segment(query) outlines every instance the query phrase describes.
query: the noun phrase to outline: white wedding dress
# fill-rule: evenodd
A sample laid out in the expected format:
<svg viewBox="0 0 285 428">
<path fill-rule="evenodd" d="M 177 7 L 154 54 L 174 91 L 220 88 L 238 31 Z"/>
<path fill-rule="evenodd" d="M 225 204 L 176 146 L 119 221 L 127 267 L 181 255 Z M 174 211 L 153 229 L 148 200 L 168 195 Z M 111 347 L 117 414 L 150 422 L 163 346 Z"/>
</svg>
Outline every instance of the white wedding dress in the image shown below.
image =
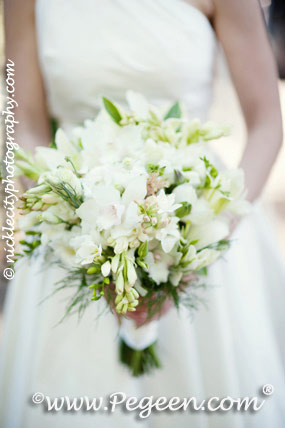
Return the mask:
<svg viewBox="0 0 285 428">
<path fill-rule="evenodd" d="M 160 320 L 158 346 L 163 368 L 141 378 L 132 378 L 126 368 L 119 363 L 117 349 L 117 321 L 109 311 L 96 320 L 105 303 L 101 301 L 90 305 L 80 323 L 73 317 L 55 327 L 64 312 L 66 295 L 58 294 L 39 305 L 40 301 L 49 294 L 63 273 L 55 269 L 43 269 L 40 260 L 22 263 L 13 282 L 9 287 L 5 311 L 2 351 L 0 397 L 0 426 L 4 428 L 125 427 L 261 428 L 281 428 L 285 426 L 285 391 L 281 361 L 283 306 L 282 297 L 285 275 L 270 229 L 259 208 L 255 207 L 254 211 L 236 230 L 232 249 L 210 269 L 209 284 L 214 285 L 206 294 L 208 308 L 203 307 L 191 322 L 185 309 L 178 313 L 173 309 Z M 36 18 L 39 54 L 51 115 L 59 119 L 61 126 L 68 130 L 85 119 L 94 117 L 99 108 L 101 95 L 123 103 L 125 91 L 131 89 L 142 93 L 153 103 L 161 104 L 179 99 L 184 102 L 191 116 L 205 118 L 211 101 L 211 90 L 217 43 L 211 25 L 203 14 L 182 0 L 37 0 L 36 5 Z M 67 396 L 105 397 L 116 391 L 123 391 L 129 396 L 195 397 L 205 399 L 212 396 L 225 397 L 257 396 L 267 401 L 259 412 L 155 412 L 149 419 L 137 420 L 133 412 L 98 413 L 86 412 L 46 412 L 42 405 L 32 404 L 31 397 L 36 391 L 52 397 Z M 265 384 L 273 384 L 275 393 L 267 398 L 258 391 Z"/>
</svg>

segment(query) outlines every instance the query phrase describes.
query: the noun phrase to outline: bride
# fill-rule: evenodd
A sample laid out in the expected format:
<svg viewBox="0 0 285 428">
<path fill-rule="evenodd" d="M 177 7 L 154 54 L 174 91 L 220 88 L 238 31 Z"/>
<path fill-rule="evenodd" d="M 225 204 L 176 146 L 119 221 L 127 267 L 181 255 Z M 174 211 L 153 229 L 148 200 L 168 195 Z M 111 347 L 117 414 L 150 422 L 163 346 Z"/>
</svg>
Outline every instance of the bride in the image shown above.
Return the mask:
<svg viewBox="0 0 285 428">
<path fill-rule="evenodd" d="M 281 294 L 285 276 L 266 223 L 256 204 L 254 212 L 236 227 L 233 236 L 234 244 L 224 260 L 217 262 L 210 270 L 209 283 L 217 285 L 208 292 L 208 309 L 202 308 L 191 323 L 183 310 L 178 315 L 173 307 L 159 321 L 159 345 L 163 368 L 149 375 L 134 380 L 117 359 L 116 317 L 107 312 L 96 321 L 97 312 L 91 304 L 80 323 L 73 317 L 54 328 L 64 311 L 65 297 L 58 294 L 39 306 L 40 301 L 49 294 L 62 273 L 56 269 L 45 270 L 40 260 L 32 264 L 22 264 L 9 288 L 5 311 L 1 369 L 0 425 L 4 428 L 97 427 L 156 427 L 235 428 L 281 428 L 285 426 L 284 389 L 279 336 L 272 321 L 271 289 Z M 190 116 L 206 118 L 210 102 L 217 43 L 223 47 L 247 125 L 248 141 L 240 164 L 245 171 L 249 200 L 254 201 L 259 197 L 275 160 L 282 141 L 281 119 L 275 67 L 257 0 L 104 0 L 10 0 L 5 5 L 7 56 L 15 62 L 16 73 L 17 127 L 17 141 L 22 147 L 33 150 L 36 145 L 47 145 L 51 140 L 49 117 L 55 118 L 66 132 L 86 118 L 94 118 L 103 95 L 123 104 L 127 88 L 143 93 L 153 104 L 162 104 L 180 99 L 186 107 Z M 260 412 L 153 412 L 149 418 L 139 421 L 132 412 L 46 412 L 42 406 L 33 404 L 31 397 L 37 391 L 51 397 L 105 397 L 119 391 L 134 397 L 195 397 L 199 400 L 215 397 L 258 397 L 266 401 Z M 266 398 L 259 390 L 266 384 L 274 385 L 274 393 Z"/>
</svg>

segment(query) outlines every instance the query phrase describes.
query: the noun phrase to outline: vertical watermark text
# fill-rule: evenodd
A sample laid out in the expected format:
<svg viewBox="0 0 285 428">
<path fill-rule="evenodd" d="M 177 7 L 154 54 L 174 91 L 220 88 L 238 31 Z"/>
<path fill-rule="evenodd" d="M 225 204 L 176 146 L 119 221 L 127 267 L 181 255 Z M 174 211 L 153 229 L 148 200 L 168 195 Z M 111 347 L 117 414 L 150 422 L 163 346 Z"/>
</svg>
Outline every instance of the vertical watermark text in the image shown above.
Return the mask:
<svg viewBox="0 0 285 428">
<path fill-rule="evenodd" d="M 6 266 L 3 271 L 3 276 L 9 280 L 14 277 L 14 273 L 15 239 L 14 233 L 15 225 L 15 205 L 18 200 L 18 196 L 17 195 L 19 191 L 15 186 L 15 151 L 19 149 L 19 146 L 15 140 L 15 125 L 19 123 L 15 119 L 15 109 L 19 106 L 15 98 L 15 63 L 9 58 L 6 65 L 6 97 L 4 109 L 2 112 L 4 127 L 4 135 L 5 141 L 3 151 L 4 149 L 3 164 L 3 175 L 2 179 L 3 189 L 3 206 L 5 214 L 5 218 L 2 227 L 2 240 L 4 240 L 4 247 L 6 263 Z"/>
</svg>

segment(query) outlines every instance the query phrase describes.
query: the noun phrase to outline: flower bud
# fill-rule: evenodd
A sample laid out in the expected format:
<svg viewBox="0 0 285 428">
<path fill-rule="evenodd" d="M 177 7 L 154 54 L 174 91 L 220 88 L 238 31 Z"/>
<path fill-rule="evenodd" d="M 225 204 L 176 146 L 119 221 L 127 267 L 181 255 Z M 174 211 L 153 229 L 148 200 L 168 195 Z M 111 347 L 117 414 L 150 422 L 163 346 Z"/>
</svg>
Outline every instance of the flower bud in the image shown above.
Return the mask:
<svg viewBox="0 0 285 428">
<path fill-rule="evenodd" d="M 142 258 L 146 257 L 146 256 L 148 253 L 148 242 L 146 241 L 144 242 L 140 245 L 140 246 L 138 250 L 138 255 Z"/>
<path fill-rule="evenodd" d="M 111 265 L 110 261 L 106 261 L 101 267 L 101 271 L 103 276 L 106 277 L 110 274 L 111 269 Z"/>
<path fill-rule="evenodd" d="M 129 259 L 127 259 L 127 276 L 129 284 L 132 285 L 136 282 L 137 276 L 135 268 L 133 262 Z"/>
<path fill-rule="evenodd" d="M 53 224 L 57 224 L 61 223 L 61 219 L 55 215 L 48 211 L 46 211 L 39 215 L 39 217 L 40 221 L 49 223 Z"/>
<path fill-rule="evenodd" d="M 130 292 L 125 294 L 127 295 L 126 296 L 128 300 L 128 302 L 132 303 L 135 299 L 132 293 Z"/>
<path fill-rule="evenodd" d="M 139 298 L 139 294 L 135 288 L 133 288 L 130 290 L 130 294 L 131 292 L 136 300 L 137 299 Z"/>
<path fill-rule="evenodd" d="M 112 259 L 111 264 L 112 272 L 115 273 L 117 272 L 120 260 L 120 255 L 119 254 L 115 255 Z"/>
<path fill-rule="evenodd" d="M 116 280 L 116 290 L 117 294 L 122 294 L 124 290 L 124 282 L 123 273 L 121 272 L 118 276 Z"/>
<path fill-rule="evenodd" d="M 98 272 L 98 267 L 94 266 L 92 266 L 87 270 L 87 274 L 94 274 Z"/>
</svg>

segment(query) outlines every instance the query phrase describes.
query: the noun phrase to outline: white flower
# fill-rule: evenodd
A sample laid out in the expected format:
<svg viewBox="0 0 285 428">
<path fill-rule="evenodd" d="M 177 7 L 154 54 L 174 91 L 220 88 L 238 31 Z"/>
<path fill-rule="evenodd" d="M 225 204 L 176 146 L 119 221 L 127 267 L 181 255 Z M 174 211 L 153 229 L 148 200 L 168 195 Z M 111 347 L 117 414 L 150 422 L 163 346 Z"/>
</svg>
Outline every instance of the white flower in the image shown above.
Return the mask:
<svg viewBox="0 0 285 428">
<path fill-rule="evenodd" d="M 106 143 L 113 141 L 118 132 L 120 128 L 110 117 L 108 113 L 103 108 L 94 121 L 88 120 L 84 122 L 84 127 L 79 127 L 74 129 L 73 134 L 74 137 L 81 140 L 83 148 L 90 153 L 94 153 L 95 157 L 97 152 L 103 148 Z M 88 160 L 92 162 L 92 157 Z"/>
<path fill-rule="evenodd" d="M 61 223 L 61 219 L 57 216 L 55 215 L 51 212 L 47 210 L 47 211 L 42 212 L 39 216 L 40 221 L 43 221 L 49 223 L 56 224 Z"/>
<path fill-rule="evenodd" d="M 221 252 L 216 250 L 207 248 L 197 253 L 191 263 L 187 266 L 187 270 L 191 271 L 192 270 L 194 271 L 199 270 L 206 266 L 208 266 L 218 259 L 217 258 L 220 256 Z"/>
<path fill-rule="evenodd" d="M 161 243 L 162 249 L 166 252 L 164 253 L 169 253 L 173 248 L 176 242 L 179 240 L 180 236 L 180 232 L 179 232 L 177 224 L 178 218 L 174 217 L 172 217 L 166 226 L 157 230 L 155 234 L 156 239 L 158 239 Z"/>
<path fill-rule="evenodd" d="M 122 236 L 122 237 L 117 238 L 115 242 L 114 250 L 116 254 L 120 254 L 127 250 L 128 248 L 128 239 L 126 237 Z"/>
<path fill-rule="evenodd" d="M 81 204 L 81 205 L 77 210 L 77 214 L 82 220 L 83 224 L 92 229 L 95 225 L 99 231 L 110 229 L 112 226 L 120 224 L 122 215 L 125 209 L 124 205 L 120 203 L 121 200 L 119 191 L 112 186 L 107 186 L 99 185 L 94 188 L 92 199 L 87 200 Z"/>
<path fill-rule="evenodd" d="M 47 220 L 49 215 L 49 218 L 56 217 L 61 220 L 65 222 L 67 222 L 74 223 L 78 217 L 77 216 L 75 211 L 70 205 L 68 202 L 61 200 L 61 201 L 54 205 L 52 205 L 46 209 L 43 213 L 42 218 Z"/>
<path fill-rule="evenodd" d="M 78 197 L 82 196 L 82 188 L 81 183 L 78 177 L 67 167 L 61 166 L 50 172 L 46 172 L 42 174 L 39 180 L 39 184 L 43 183 L 47 183 L 55 187 L 61 184 L 65 184 L 68 189 L 74 191 Z"/>
<path fill-rule="evenodd" d="M 73 157 L 77 155 L 79 153 L 78 152 L 74 146 L 70 141 L 65 133 L 62 129 L 58 129 L 55 136 L 55 141 L 57 149 L 57 150 L 65 156 L 69 157 Z"/>
<path fill-rule="evenodd" d="M 181 202 L 185 201 L 191 204 L 191 211 L 189 215 L 184 217 L 184 220 L 190 220 L 194 224 L 203 224 L 208 222 L 212 220 L 214 216 L 213 210 L 211 209 L 208 201 L 197 197 L 196 191 L 192 185 L 188 183 L 183 184 L 178 186 L 174 189 L 173 193 L 175 194 L 175 198 L 176 202 Z"/>
<path fill-rule="evenodd" d="M 80 235 L 81 231 L 79 227 L 74 226 L 71 230 L 66 230 L 64 224 L 52 225 L 46 223 L 42 223 L 39 228 L 42 233 L 41 240 L 43 245 L 49 245 L 53 250 L 56 257 L 67 266 L 73 268 L 78 266 L 78 261 L 76 257 L 76 253 L 71 243 L 72 239 Z"/>
<path fill-rule="evenodd" d="M 173 191 L 173 193 L 175 197 L 175 201 L 178 203 L 184 202 L 185 201 L 189 203 L 194 207 L 194 206 L 197 202 L 198 197 L 197 196 L 196 192 L 192 185 L 187 183 L 177 186 Z"/>
<path fill-rule="evenodd" d="M 179 205 L 181 204 L 174 204 L 175 200 L 175 194 L 172 194 L 166 195 L 164 189 L 161 189 L 156 199 L 158 206 L 158 213 L 170 213 L 174 211 L 181 206 Z"/>
<path fill-rule="evenodd" d="M 147 263 L 148 267 L 148 271 L 151 278 L 158 284 L 162 283 L 167 281 L 169 273 L 169 268 L 173 262 L 171 256 L 165 253 L 161 249 L 157 248 L 153 252 L 149 252 L 145 258 L 145 262 Z"/>
<path fill-rule="evenodd" d="M 51 148 L 39 146 L 35 148 L 35 160 L 37 164 L 38 165 L 45 170 L 53 170 L 57 168 L 58 166 L 66 164 L 65 159 L 65 155 L 55 149 Z"/>
<path fill-rule="evenodd" d="M 70 244 L 72 248 L 76 250 L 76 257 L 78 262 L 83 265 L 92 263 L 95 260 L 101 257 L 102 251 L 102 247 L 100 241 L 99 242 L 100 237 L 98 235 L 98 240 L 99 241 L 95 242 L 91 235 L 81 235 L 71 239 Z"/>
<path fill-rule="evenodd" d="M 106 261 L 101 267 L 101 271 L 103 276 L 106 277 L 110 274 L 111 269 L 111 265 L 110 261 Z"/>
<path fill-rule="evenodd" d="M 39 213 L 34 211 L 32 211 L 22 216 L 21 216 L 18 222 L 20 230 L 27 231 L 32 228 L 38 223 L 39 223 Z"/>
<path fill-rule="evenodd" d="M 100 230 L 107 230 L 111 228 L 112 226 L 119 225 L 121 222 L 121 218 L 125 208 L 122 204 L 118 204 L 114 203 L 115 204 L 104 205 L 106 206 L 99 207 L 96 222 L 99 231 Z"/>
<path fill-rule="evenodd" d="M 226 221 L 215 219 L 208 223 L 201 225 L 193 225 L 190 229 L 188 238 L 190 242 L 195 241 L 199 241 L 195 245 L 196 248 L 199 249 L 203 248 L 209 245 L 217 242 L 227 237 L 229 233 L 229 227 Z"/>
<path fill-rule="evenodd" d="M 41 197 L 43 203 L 48 204 L 53 204 L 59 202 L 60 202 L 60 198 L 55 193 L 51 192 L 48 193 L 43 195 L 42 198 Z"/>
<path fill-rule="evenodd" d="M 146 99 L 140 94 L 133 91 L 127 91 L 126 96 L 129 105 L 132 112 L 135 112 L 140 119 L 146 119 L 148 115 L 149 107 L 149 105 Z"/>
<path fill-rule="evenodd" d="M 147 193 L 147 179 L 146 175 L 144 176 L 139 176 L 134 178 L 127 186 L 124 192 L 122 197 L 122 201 L 126 206 L 135 201 L 142 201 L 145 197 Z"/>
</svg>

